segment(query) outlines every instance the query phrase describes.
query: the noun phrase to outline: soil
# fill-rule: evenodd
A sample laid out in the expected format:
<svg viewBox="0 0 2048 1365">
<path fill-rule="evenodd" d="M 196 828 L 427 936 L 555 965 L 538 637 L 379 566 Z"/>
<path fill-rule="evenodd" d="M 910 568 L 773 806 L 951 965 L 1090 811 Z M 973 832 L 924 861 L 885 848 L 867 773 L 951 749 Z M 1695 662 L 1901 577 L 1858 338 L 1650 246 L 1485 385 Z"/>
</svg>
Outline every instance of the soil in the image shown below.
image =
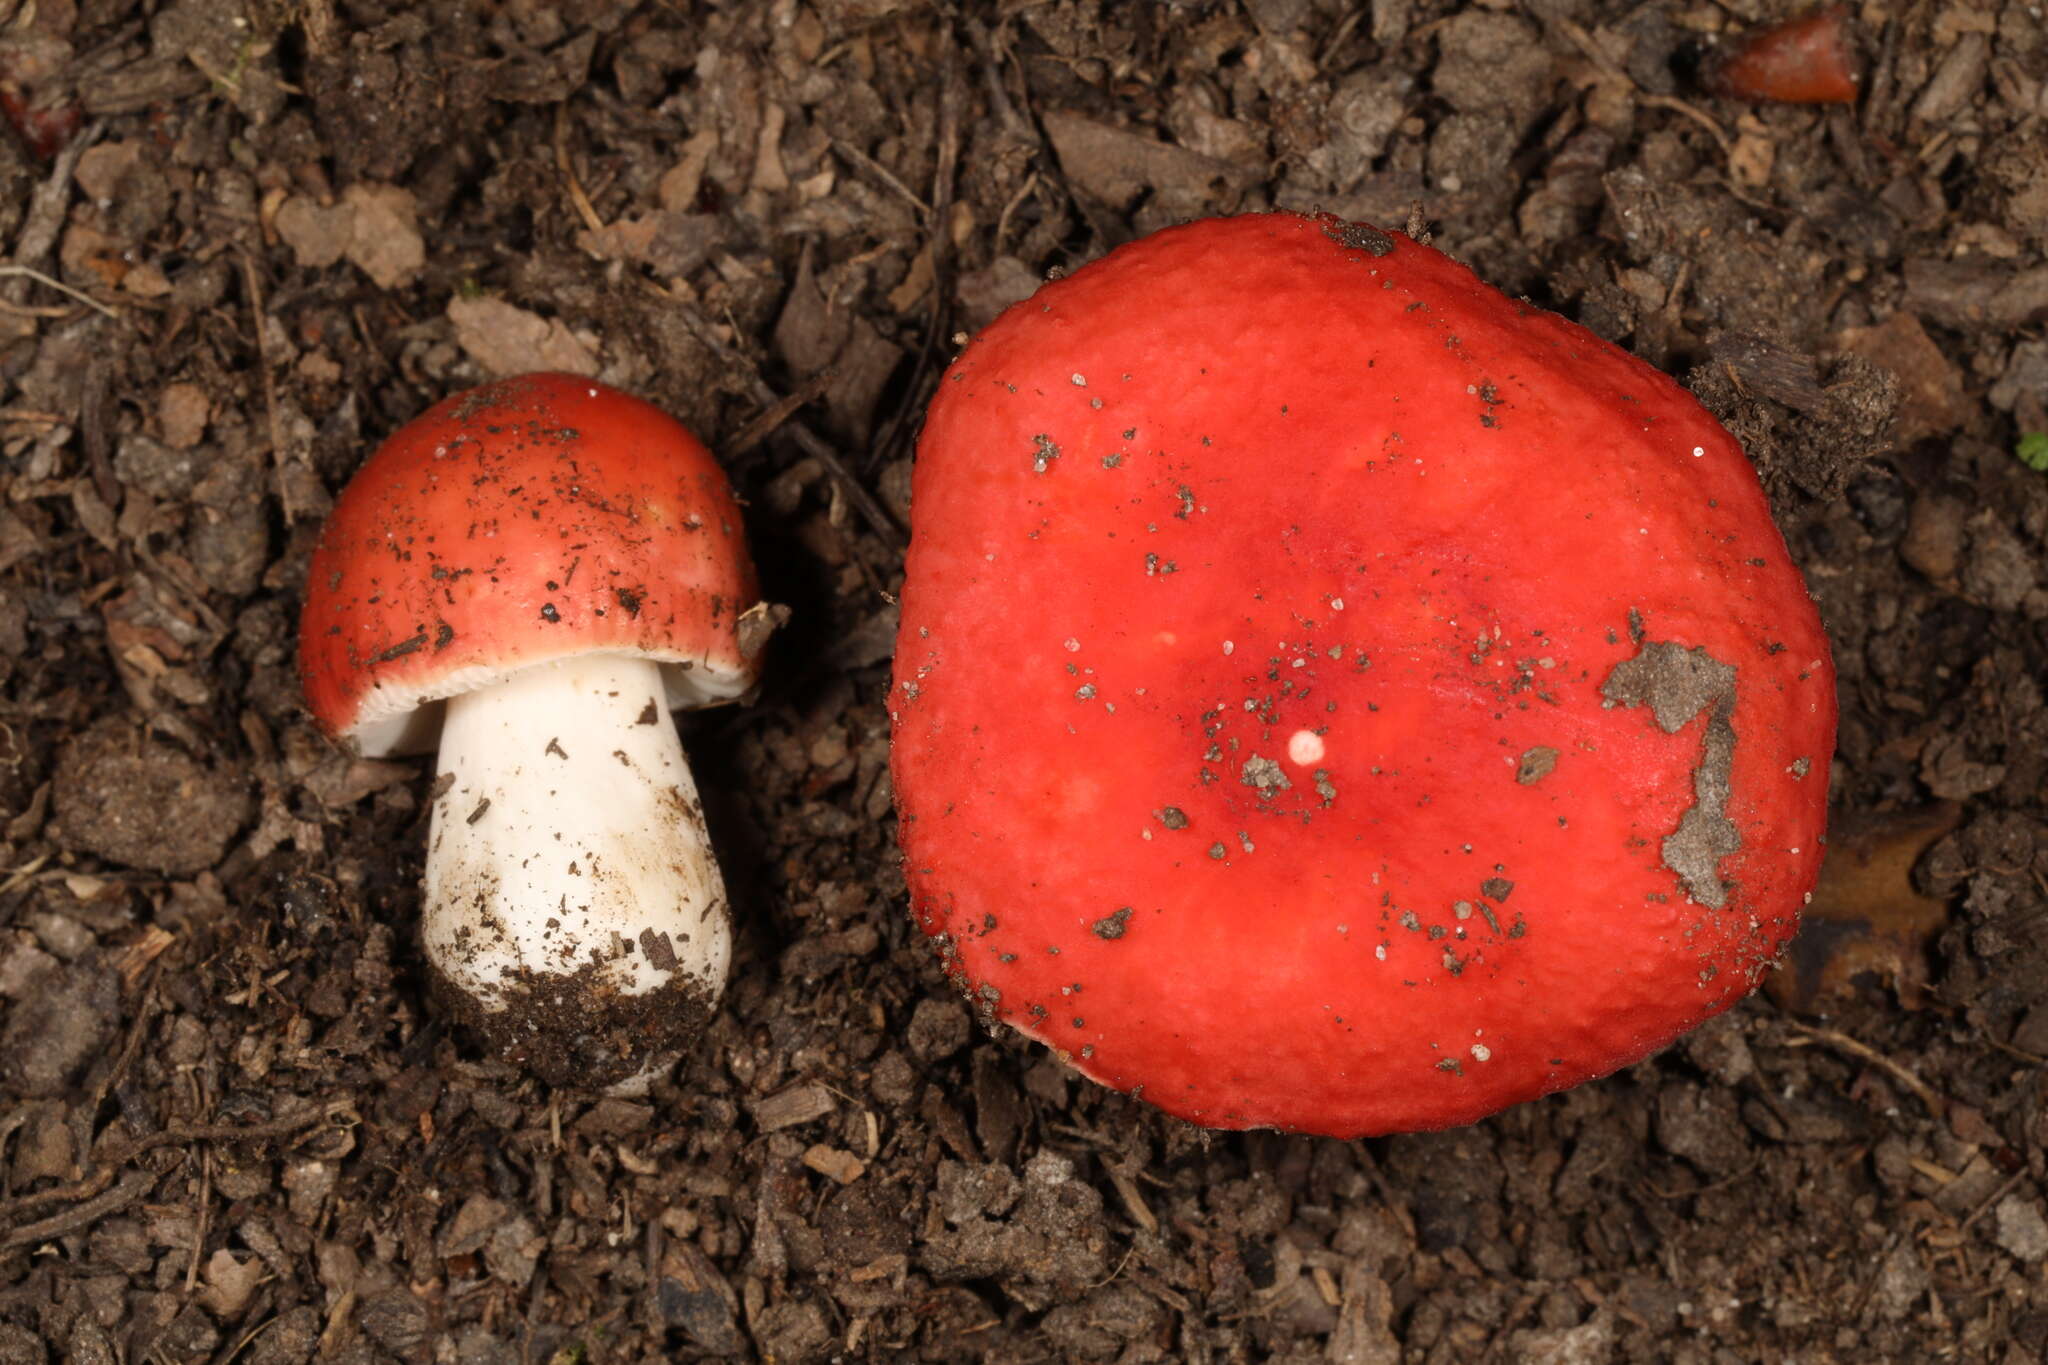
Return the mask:
<svg viewBox="0 0 2048 1365">
<path fill-rule="evenodd" d="M 761 1360 L 2039 1362 L 2048 1327 L 2048 484 L 2018 453 L 2048 419 L 2048 19 L 2024 0 L 1868 0 L 1852 12 L 1869 63 L 1857 105 L 1772 107 L 1711 95 L 1700 71 L 1736 33 L 1793 16 L 1788 3 L 1243 0 L 1165 4 L 736 0 L 732 3 L 0 0 L 0 449 L 0 1361 Z M 1843 709 L 1830 865 L 1792 958 L 1764 992 L 1650 1061 L 1467 1129 L 1356 1142 L 1195 1130 L 1073 1076 L 1042 1050 L 978 1030 L 907 917 L 893 838 L 884 706 L 917 418 L 955 341 L 1036 284 L 1154 226 L 1275 205 L 1415 229 L 1501 286 L 1559 310 L 1684 378 L 1750 448 L 1834 637 Z M 667 406 L 721 453 L 744 500 L 767 594 L 792 608 L 758 701 L 684 721 L 739 918 L 734 978 L 698 1050 L 640 1099 L 550 1087 L 487 1055 L 432 1001 L 414 927 L 430 766 L 356 759 L 323 741 L 302 710 L 291 656 L 300 582 L 323 512 L 373 443 L 436 400 L 487 377 L 546 366 L 598 375 Z"/>
</svg>

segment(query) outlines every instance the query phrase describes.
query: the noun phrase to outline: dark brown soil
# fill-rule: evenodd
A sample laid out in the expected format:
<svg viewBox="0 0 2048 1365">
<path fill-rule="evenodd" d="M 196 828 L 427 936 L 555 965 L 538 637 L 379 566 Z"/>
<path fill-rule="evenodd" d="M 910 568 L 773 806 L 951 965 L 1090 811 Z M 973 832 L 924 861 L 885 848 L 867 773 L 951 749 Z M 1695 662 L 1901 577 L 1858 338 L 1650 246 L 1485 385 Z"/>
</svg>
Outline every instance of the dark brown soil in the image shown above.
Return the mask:
<svg viewBox="0 0 2048 1365">
<path fill-rule="evenodd" d="M 2048 413 L 2048 18 L 2024 0 L 1870 1 L 1856 10 L 1872 62 L 1856 107 L 1751 107 L 1702 92 L 1699 63 L 1729 33 L 1791 15 L 1788 4 L 1238 0 L 1180 3 L 735 0 L 731 3 L 0 0 L 0 87 L 30 137 L 0 134 L 0 793 L 0 1361 L 970 1360 L 1460 1362 L 2041 1361 L 2048 1323 L 2048 479 L 2015 454 Z M 893 842 L 883 705 L 917 415 L 954 343 L 1040 279 L 1175 219 L 1274 205 L 1414 226 L 1500 285 L 1574 317 L 1687 380 L 1755 455 L 1835 640 L 1843 709 L 1831 864 L 1790 970 L 1732 1014 L 1627 1072 L 1461 1131 L 1349 1143 L 1265 1134 L 1207 1136 L 1076 1078 L 1041 1050 L 978 1032 L 906 916 Z M 337 753 L 302 714 L 290 657 L 300 581 L 324 508 L 373 443 L 436 399 L 491 375 L 549 365 L 592 372 L 666 405 L 723 455 L 744 498 L 767 591 L 794 609 L 758 704 L 685 722 L 740 919 L 737 970 L 700 1050 L 642 1100 L 550 1088 L 483 1054 L 430 998 L 413 928 L 429 769 Z"/>
</svg>

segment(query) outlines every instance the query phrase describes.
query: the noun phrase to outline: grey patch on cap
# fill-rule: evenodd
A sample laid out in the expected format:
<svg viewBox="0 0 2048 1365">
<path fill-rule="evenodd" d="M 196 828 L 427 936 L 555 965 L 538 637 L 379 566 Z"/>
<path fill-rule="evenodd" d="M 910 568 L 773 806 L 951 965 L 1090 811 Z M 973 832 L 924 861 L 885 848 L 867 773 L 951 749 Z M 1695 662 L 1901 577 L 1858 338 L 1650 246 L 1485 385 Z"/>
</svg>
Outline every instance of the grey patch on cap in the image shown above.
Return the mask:
<svg viewBox="0 0 2048 1365">
<path fill-rule="evenodd" d="M 1730 795 L 1736 734 L 1732 723 L 1737 669 L 1712 657 L 1704 647 L 1687 648 L 1673 641 L 1644 641 L 1637 655 L 1616 665 L 1600 690 L 1609 703 L 1628 707 L 1647 705 L 1660 729 L 1675 734 L 1703 711 L 1708 713 L 1702 756 L 1694 771 L 1695 802 L 1661 846 L 1664 865 L 1678 876 L 1691 900 L 1716 909 L 1726 907 L 1732 887 L 1719 877 L 1719 860 L 1741 850 L 1741 836 L 1726 813 Z"/>
</svg>

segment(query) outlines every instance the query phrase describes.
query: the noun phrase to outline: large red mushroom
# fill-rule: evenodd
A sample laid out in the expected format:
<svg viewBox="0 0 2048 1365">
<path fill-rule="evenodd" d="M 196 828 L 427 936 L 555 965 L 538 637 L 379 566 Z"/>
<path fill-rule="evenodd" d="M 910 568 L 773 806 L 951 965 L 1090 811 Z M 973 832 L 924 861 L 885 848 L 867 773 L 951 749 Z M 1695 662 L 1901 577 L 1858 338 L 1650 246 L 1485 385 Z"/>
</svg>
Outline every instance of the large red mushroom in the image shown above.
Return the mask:
<svg viewBox="0 0 2048 1365">
<path fill-rule="evenodd" d="M 528 374 L 449 397 L 391 435 L 339 497 L 312 558 L 301 625 L 300 663 L 307 704 L 324 729 L 371 755 L 439 748 L 421 909 L 425 952 L 441 993 L 498 1049 L 551 1079 L 600 1084 L 632 1079 L 672 1058 L 708 1018 L 725 981 L 731 939 L 725 892 L 671 710 L 733 700 L 756 683 L 759 647 L 755 579 L 733 495 L 717 462 L 684 427 L 642 400 L 572 374 Z"/>
<path fill-rule="evenodd" d="M 939 387 L 918 452 L 893 701 L 894 775 L 913 912 L 985 1018 L 1011 1023 L 1096 1079 L 1197 1123 L 1351 1136 L 1452 1126 L 1609 1072 L 1658 1048 L 1749 992 L 1789 938 L 1820 862 L 1836 698 L 1822 625 L 1739 444 L 1671 379 L 1568 321 L 1504 296 L 1437 251 L 1362 223 L 1282 213 L 1197 222 L 1151 235 L 1042 288 L 975 337 Z"/>
</svg>

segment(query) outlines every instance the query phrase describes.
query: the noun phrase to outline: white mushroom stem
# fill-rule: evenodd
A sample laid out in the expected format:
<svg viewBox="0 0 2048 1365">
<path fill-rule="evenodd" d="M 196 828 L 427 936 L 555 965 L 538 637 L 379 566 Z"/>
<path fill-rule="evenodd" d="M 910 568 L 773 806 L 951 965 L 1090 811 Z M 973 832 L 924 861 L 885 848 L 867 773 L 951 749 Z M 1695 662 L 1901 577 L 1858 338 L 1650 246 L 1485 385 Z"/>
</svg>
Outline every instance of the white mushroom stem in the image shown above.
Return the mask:
<svg viewBox="0 0 2048 1365">
<path fill-rule="evenodd" d="M 505 1020 L 516 1031 L 546 1032 L 575 1017 L 580 994 L 591 1008 L 618 996 L 644 995 L 671 984 L 700 987 L 708 1004 L 722 989 L 731 952 L 727 903 L 691 775 L 666 706 L 657 663 L 616 655 L 594 655 L 525 669 L 504 681 L 449 700 L 439 747 L 439 772 L 424 877 L 425 950 L 448 984 L 486 1012 L 535 1009 L 534 1021 Z"/>
</svg>

